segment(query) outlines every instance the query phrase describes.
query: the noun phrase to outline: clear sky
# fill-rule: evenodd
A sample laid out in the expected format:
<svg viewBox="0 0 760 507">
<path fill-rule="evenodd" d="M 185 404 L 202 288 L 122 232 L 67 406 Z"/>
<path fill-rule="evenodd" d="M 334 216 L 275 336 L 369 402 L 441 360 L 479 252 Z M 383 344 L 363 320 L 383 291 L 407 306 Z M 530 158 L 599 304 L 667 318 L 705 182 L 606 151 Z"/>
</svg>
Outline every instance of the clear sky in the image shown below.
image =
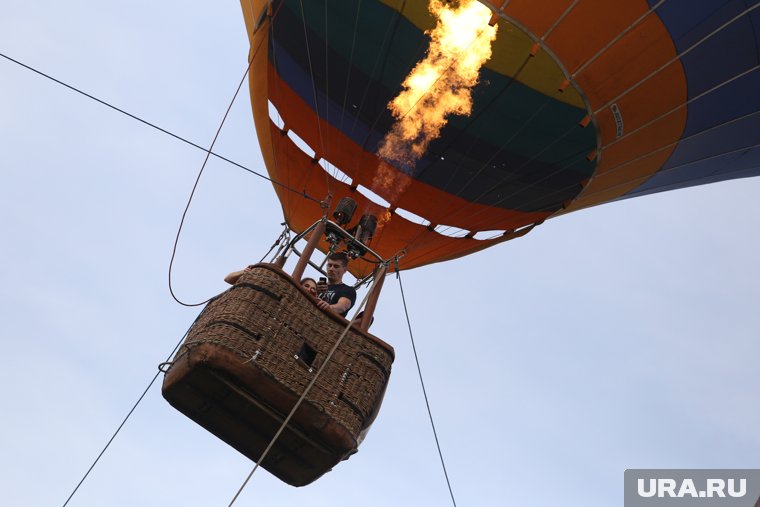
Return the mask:
<svg viewBox="0 0 760 507">
<path fill-rule="evenodd" d="M 760 238 L 760 180 L 727 182 L 606 205 L 549 221 L 525 237 L 463 259 L 403 273 L 416 342 L 453 488 L 460 506 L 513 505 L 620 506 L 625 468 L 760 468 L 760 339 Z M 0 302 L 3 314 L 0 431 L 0 479 L 4 506 L 60 506 L 196 315 L 170 299 L 166 273 L 179 218 L 205 154 L 0 58 Z M 4 1 L 0 23 L 0 51 L 204 146 L 209 144 L 247 64 L 248 45 L 239 4 L 228 2 L 119 2 Z M 383 409 L 359 453 L 311 486 L 292 489 L 261 469 L 235 505 L 389 506 L 446 505 L 450 503 L 428 422 L 395 278 L 388 278 L 373 332 L 396 347 L 397 358 Z M 156 384 L 70 504 L 74 506 L 227 505 L 253 464 L 167 405 Z M 180 240 L 174 272 L 174 290 L 184 301 L 199 302 L 225 289 L 222 276 L 261 257 L 279 233 L 282 216 L 270 184 L 213 158 L 204 173 Z M 237 100 L 215 151 L 262 172 L 247 91 Z"/>
</svg>

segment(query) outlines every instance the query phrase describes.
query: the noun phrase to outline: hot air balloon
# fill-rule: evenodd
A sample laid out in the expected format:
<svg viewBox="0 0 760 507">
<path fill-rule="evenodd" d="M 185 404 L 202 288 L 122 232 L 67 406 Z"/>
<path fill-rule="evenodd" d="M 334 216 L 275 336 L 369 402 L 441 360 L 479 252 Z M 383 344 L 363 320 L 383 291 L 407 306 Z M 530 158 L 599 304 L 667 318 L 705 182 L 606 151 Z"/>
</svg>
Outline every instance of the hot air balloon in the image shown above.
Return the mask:
<svg viewBox="0 0 760 507">
<path fill-rule="evenodd" d="M 413 111 L 423 106 L 434 89 L 452 92 L 445 75 L 470 54 L 472 40 L 445 61 L 441 71 L 404 111 L 394 113 L 389 105 L 405 90 L 407 78 L 428 52 L 437 21 L 426 2 L 405 0 L 255 0 L 241 2 L 250 41 L 250 91 L 258 141 L 289 229 L 310 241 L 294 274 L 298 279 L 314 247 L 328 253 L 340 245 L 354 254 L 349 269 L 359 280 L 375 279 L 374 299 L 386 270 L 407 269 L 457 258 L 527 234 L 547 219 L 616 200 L 760 174 L 760 60 L 758 56 L 759 1 L 568 0 L 481 2 L 487 22 L 473 40 L 492 27 L 487 59 L 472 87 L 468 114 L 450 114 L 414 157 L 387 155 L 388 135 Z M 310 370 L 336 341 L 344 320 L 313 310 L 280 265 L 257 265 L 254 275 L 207 307 L 167 375 L 169 397 L 175 406 L 255 460 L 269 435 L 308 382 Z M 392 348 L 362 328 L 348 327 L 355 350 L 342 352 L 319 399 L 310 399 L 273 461 L 262 465 L 291 484 L 307 484 L 355 451 L 379 407 L 393 357 Z M 287 328 L 290 337 L 279 362 L 254 373 L 266 341 Z M 210 365 L 202 382 L 178 381 L 181 364 L 188 379 L 197 373 L 196 363 Z M 272 416 L 257 437 L 245 428 L 264 413 Z M 456 9 L 470 2 L 433 0 L 441 8 Z M 354 423 L 329 412 L 340 403 L 345 414 L 354 413 Z M 216 411 L 208 410 L 208 399 L 230 399 Z M 267 401 L 257 398 L 283 384 L 288 385 Z M 223 350 L 230 365 L 225 371 L 215 359 Z M 349 395 L 344 384 L 353 375 L 356 390 Z M 205 353 L 190 354 L 199 340 L 206 345 Z M 307 336 L 314 328 L 324 329 L 317 341 Z M 326 212 L 340 202 L 332 222 Z M 413 151 L 418 138 L 411 137 L 406 146 Z M 216 391 L 201 392 L 208 381 Z"/>
</svg>

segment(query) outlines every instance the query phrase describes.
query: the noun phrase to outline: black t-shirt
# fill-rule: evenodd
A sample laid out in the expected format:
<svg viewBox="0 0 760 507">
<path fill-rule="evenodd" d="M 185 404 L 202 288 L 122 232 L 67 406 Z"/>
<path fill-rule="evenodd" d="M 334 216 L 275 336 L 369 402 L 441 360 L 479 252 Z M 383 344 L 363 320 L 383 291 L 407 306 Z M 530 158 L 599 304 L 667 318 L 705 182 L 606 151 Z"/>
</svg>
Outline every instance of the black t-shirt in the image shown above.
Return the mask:
<svg viewBox="0 0 760 507">
<path fill-rule="evenodd" d="M 319 298 L 331 305 L 336 304 L 341 297 L 347 297 L 351 302 L 351 304 L 347 310 L 339 315 L 346 317 L 347 313 L 355 303 L 356 299 L 356 292 L 354 288 L 342 283 L 334 285 L 332 284 L 328 285 L 327 290 L 319 295 Z"/>
</svg>

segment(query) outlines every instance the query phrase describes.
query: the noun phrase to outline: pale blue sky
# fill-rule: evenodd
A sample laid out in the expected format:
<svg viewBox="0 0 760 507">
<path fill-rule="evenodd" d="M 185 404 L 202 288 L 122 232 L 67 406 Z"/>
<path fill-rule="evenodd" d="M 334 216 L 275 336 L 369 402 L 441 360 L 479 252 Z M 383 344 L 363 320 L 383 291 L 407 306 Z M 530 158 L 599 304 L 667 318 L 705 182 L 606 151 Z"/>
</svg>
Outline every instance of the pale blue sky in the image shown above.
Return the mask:
<svg viewBox="0 0 760 507">
<path fill-rule="evenodd" d="M 760 349 L 760 241 L 760 181 L 753 178 L 606 205 L 547 222 L 526 237 L 463 259 L 404 273 L 404 282 L 426 382 L 458 505 L 523 505 L 620 506 L 624 468 L 689 467 L 760 468 L 760 379 L 756 373 Z M 5 506 L 61 505 L 197 312 L 175 304 L 167 292 L 167 266 L 179 218 L 204 154 L 0 58 L 0 256 L 0 303 L 3 309 L 3 407 L 0 418 L 0 474 Z M 209 144 L 245 67 L 248 48 L 240 6 L 235 2 L 26 2 L 4 1 L 0 27 L 0 51 L 203 145 Z M 443 505 L 450 503 L 427 419 L 395 279 L 389 277 L 373 332 L 396 347 L 397 358 L 383 410 L 359 453 L 308 488 L 286 486 L 263 470 L 257 473 L 236 505 L 390 506 Z M 227 505 L 253 464 L 164 403 L 156 384 L 70 506 Z M 223 162 L 209 162 L 180 241 L 174 274 L 175 290 L 185 301 L 200 301 L 224 289 L 223 274 L 260 258 L 280 231 L 281 213 L 270 184 Z M 254 169 L 263 170 L 246 93 L 237 101 L 215 150 Z"/>
</svg>

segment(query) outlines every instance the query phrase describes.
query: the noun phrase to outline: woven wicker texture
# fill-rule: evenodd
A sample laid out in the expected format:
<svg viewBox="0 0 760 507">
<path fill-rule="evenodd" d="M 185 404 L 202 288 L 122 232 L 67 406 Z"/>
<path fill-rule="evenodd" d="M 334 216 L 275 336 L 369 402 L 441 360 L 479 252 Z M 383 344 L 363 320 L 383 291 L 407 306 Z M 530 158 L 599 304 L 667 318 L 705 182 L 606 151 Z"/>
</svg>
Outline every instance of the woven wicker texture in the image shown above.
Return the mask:
<svg viewBox="0 0 760 507">
<path fill-rule="evenodd" d="M 248 367 L 261 369 L 295 394 L 300 396 L 347 325 L 346 320 L 318 309 L 313 299 L 286 274 L 272 265 L 260 264 L 242 276 L 234 286 L 208 304 L 189 333 L 175 360 L 199 344 L 208 343 L 234 351 Z M 355 439 L 369 425 L 381 402 L 394 357 L 393 348 L 352 326 L 303 402 L 312 404 L 349 431 Z"/>
</svg>

